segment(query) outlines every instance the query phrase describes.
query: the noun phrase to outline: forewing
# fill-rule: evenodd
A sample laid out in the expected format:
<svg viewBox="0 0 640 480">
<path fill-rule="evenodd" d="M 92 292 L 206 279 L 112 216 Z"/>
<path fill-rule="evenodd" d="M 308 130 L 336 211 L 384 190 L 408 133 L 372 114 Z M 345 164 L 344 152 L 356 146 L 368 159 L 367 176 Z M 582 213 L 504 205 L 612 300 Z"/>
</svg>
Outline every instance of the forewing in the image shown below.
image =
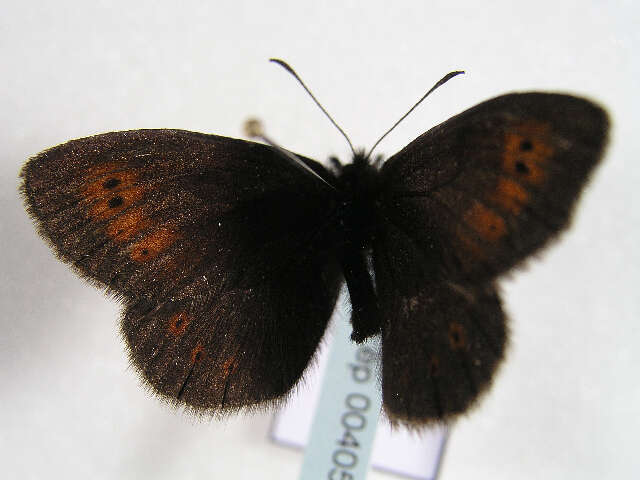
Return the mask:
<svg viewBox="0 0 640 480">
<path fill-rule="evenodd" d="M 323 247 L 324 227 L 331 216 L 331 192 L 320 180 L 295 167 L 268 146 L 233 139 L 176 130 L 139 130 L 106 134 L 72 141 L 46 151 L 28 161 L 22 172 L 22 190 L 29 213 L 61 259 L 71 264 L 81 275 L 121 298 L 126 306 L 122 327 L 134 364 L 155 391 L 199 409 L 257 404 L 284 394 L 297 381 L 316 348 L 334 305 L 340 274 Z M 319 175 L 329 175 L 318 163 L 304 159 Z M 215 389 L 224 384 L 222 395 Z"/>
<path fill-rule="evenodd" d="M 454 117 L 424 134 L 386 162 L 382 169 L 384 192 L 380 202 L 382 219 L 405 232 L 435 265 L 432 273 L 442 279 L 479 282 L 490 279 L 507 270 L 544 245 L 567 224 L 576 201 L 592 170 L 600 159 L 606 140 L 608 121 L 604 111 L 589 101 L 565 95 L 536 93 L 503 95 L 483 103 Z"/>
<path fill-rule="evenodd" d="M 281 204 L 288 195 L 302 203 L 302 209 L 310 209 L 315 220 L 325 215 L 326 191 L 316 186 L 317 180 L 301 173 L 271 149 L 263 145 L 228 138 L 176 130 L 138 130 L 110 133 L 72 141 L 48 150 L 31 159 L 24 167 L 22 191 L 29 212 L 35 220 L 41 234 L 50 242 L 61 259 L 71 264 L 84 276 L 120 295 L 161 299 L 167 296 L 200 266 L 204 258 L 215 253 L 215 249 L 230 245 L 215 245 L 210 237 L 228 216 L 241 209 L 250 210 L 254 204 L 265 208 L 270 198 Z"/>
</svg>

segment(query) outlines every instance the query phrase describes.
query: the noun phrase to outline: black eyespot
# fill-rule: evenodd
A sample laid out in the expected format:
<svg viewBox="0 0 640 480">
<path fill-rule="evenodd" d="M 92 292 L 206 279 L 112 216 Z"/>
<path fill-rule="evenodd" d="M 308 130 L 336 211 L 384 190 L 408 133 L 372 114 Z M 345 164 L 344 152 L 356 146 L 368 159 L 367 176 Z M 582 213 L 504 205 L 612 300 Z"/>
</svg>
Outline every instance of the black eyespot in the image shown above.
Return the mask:
<svg viewBox="0 0 640 480">
<path fill-rule="evenodd" d="M 515 163 L 516 171 L 519 173 L 525 174 L 529 173 L 529 169 L 525 163 L 521 161 L 519 161 Z"/>
<path fill-rule="evenodd" d="M 120 196 L 115 196 L 108 201 L 108 206 L 111 208 L 115 208 L 121 206 L 123 203 L 123 198 Z"/>
<path fill-rule="evenodd" d="M 520 150 L 523 151 L 530 151 L 533 149 L 533 145 L 531 141 L 529 140 L 523 140 L 520 144 Z"/>
<path fill-rule="evenodd" d="M 106 189 L 111 189 L 115 187 L 121 183 L 121 180 L 117 178 L 110 178 L 103 183 L 103 187 Z"/>
<path fill-rule="evenodd" d="M 149 253 L 148 249 L 144 248 L 146 249 L 144 249 L 141 251 L 141 255 L 147 255 Z"/>
</svg>

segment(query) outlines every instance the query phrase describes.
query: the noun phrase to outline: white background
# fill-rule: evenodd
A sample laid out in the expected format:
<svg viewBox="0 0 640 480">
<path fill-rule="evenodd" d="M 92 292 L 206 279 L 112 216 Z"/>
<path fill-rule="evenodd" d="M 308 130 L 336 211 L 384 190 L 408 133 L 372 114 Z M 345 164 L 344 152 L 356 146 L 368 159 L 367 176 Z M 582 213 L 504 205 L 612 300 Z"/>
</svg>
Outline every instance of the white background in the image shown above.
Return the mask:
<svg viewBox="0 0 640 480">
<path fill-rule="evenodd" d="M 640 223 L 639 113 L 638 8 L 630 1 L 442 2 L 154 2 L 4 2 L 0 14 L 0 267 L 2 315 L 0 329 L 0 467 L 3 478 L 286 478 L 296 478 L 302 455 L 267 443 L 269 414 L 201 423 L 165 407 L 144 391 L 130 368 L 117 329 L 118 307 L 57 262 L 35 233 L 17 195 L 17 170 L 30 155 L 69 139 L 115 130 L 168 126 L 240 137 L 242 122 L 251 114 L 263 118 L 272 137 L 288 148 L 321 160 L 332 154 L 348 157 L 346 143 L 287 74 L 266 61 L 271 56 L 286 58 L 298 71 L 358 145 L 368 146 L 448 70 L 465 69 L 468 73 L 439 90 L 381 145 L 380 152 L 392 153 L 435 124 L 491 96 L 514 90 L 553 90 L 584 94 L 607 106 L 614 124 L 606 160 L 585 193 L 571 233 L 503 285 L 506 307 L 511 314 L 512 343 L 508 359 L 485 402 L 455 426 L 442 466 L 441 479 L 631 478 L 640 472 L 637 438 L 640 427 L 639 345 Z"/>
</svg>

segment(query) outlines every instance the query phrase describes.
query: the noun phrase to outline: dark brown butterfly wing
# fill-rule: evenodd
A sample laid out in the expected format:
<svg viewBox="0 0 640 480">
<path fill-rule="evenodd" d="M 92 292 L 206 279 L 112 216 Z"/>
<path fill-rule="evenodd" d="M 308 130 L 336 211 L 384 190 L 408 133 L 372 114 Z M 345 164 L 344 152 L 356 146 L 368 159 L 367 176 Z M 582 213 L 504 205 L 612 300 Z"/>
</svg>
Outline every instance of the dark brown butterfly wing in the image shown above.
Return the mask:
<svg viewBox="0 0 640 480">
<path fill-rule="evenodd" d="M 23 169 L 23 196 L 40 232 L 64 261 L 71 263 L 80 274 L 119 297 L 126 306 L 121 329 L 130 349 L 132 362 L 155 392 L 194 408 L 217 411 L 255 405 L 281 398 L 299 379 L 317 347 L 335 302 L 340 281 L 339 269 L 329 253 L 322 250 L 323 225 L 330 216 L 331 193 L 316 179 L 293 166 L 268 146 L 226 138 L 175 130 L 141 130 L 111 133 L 69 142 L 36 155 Z M 304 160 L 321 175 L 329 175 L 318 163 Z"/>
<path fill-rule="evenodd" d="M 485 388 L 504 350 L 505 322 L 493 285 L 494 279 L 542 247 L 567 225 L 575 203 L 592 170 L 600 159 L 606 140 L 608 121 L 604 111 L 588 101 L 566 95 L 527 93 L 506 95 L 483 103 L 447 121 L 424 134 L 386 162 L 381 172 L 384 193 L 380 202 L 381 224 L 386 226 L 374 245 L 374 255 L 381 308 L 389 320 L 383 327 L 383 384 L 385 407 L 390 416 L 419 423 L 444 418 L 461 411 Z M 408 383 L 415 386 L 413 390 L 402 390 Z M 455 337 L 464 339 L 457 349 Z M 450 379 L 467 379 L 457 385 Z M 422 362 L 408 360 L 422 358 Z"/>
<path fill-rule="evenodd" d="M 490 279 L 507 270 L 541 247 L 566 226 L 576 200 L 590 173 L 600 158 L 605 144 L 608 123 L 605 111 L 585 100 L 565 95 L 534 93 L 505 95 L 485 102 L 454 117 L 422 135 L 386 162 L 381 172 L 386 190 L 383 204 L 386 217 L 421 245 L 432 245 L 438 256 L 438 278 L 477 282 Z"/>
<path fill-rule="evenodd" d="M 392 422 L 401 422 L 413 428 L 435 421 L 447 420 L 468 409 L 481 392 L 487 389 L 496 368 L 503 357 L 507 336 L 505 319 L 498 296 L 493 285 L 458 284 L 451 282 L 432 282 L 430 260 L 418 245 L 401 230 L 391 225 L 379 234 L 374 249 L 374 265 L 382 320 L 382 372 L 383 402 L 386 413 Z"/>
</svg>

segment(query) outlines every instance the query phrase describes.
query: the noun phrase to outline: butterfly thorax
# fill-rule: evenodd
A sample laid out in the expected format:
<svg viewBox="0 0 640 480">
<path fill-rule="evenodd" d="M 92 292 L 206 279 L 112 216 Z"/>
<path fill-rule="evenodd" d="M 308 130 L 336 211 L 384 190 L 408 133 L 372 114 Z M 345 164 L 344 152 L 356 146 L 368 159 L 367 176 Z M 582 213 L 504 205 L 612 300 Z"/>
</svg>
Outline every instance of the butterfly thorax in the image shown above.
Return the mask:
<svg viewBox="0 0 640 480">
<path fill-rule="evenodd" d="M 337 173 L 336 187 L 339 192 L 341 204 L 338 208 L 338 213 L 341 227 L 345 242 L 362 249 L 370 248 L 375 230 L 375 204 L 380 194 L 379 177 L 379 172 L 365 157 L 363 153 L 359 153 L 354 156 L 352 163 L 340 167 Z"/>
</svg>

